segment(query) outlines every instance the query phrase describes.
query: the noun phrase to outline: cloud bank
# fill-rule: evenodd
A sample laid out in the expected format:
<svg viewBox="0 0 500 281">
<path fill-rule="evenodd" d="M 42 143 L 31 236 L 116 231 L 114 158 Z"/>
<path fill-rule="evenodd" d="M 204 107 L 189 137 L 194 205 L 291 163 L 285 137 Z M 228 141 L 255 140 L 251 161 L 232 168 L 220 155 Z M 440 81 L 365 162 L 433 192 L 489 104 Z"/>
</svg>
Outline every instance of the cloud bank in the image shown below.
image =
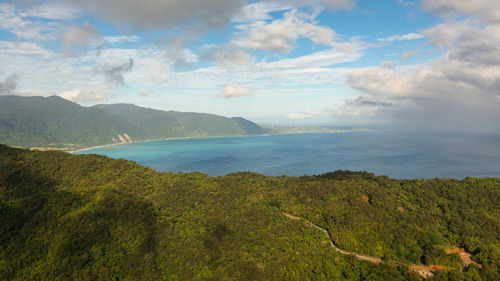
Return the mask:
<svg viewBox="0 0 500 281">
<path fill-rule="evenodd" d="M 355 100 L 350 100 L 344 105 L 343 112 L 350 112 L 361 121 L 407 129 L 465 131 L 472 132 L 491 133 L 500 131 L 500 104 L 499 100 L 500 88 L 500 26 L 479 26 L 467 21 L 443 23 L 423 31 L 428 40 L 437 46 L 448 49 L 442 57 L 424 65 L 414 68 L 397 67 L 393 68 L 375 67 L 352 70 L 346 76 L 346 84 L 365 95 Z"/>
<path fill-rule="evenodd" d="M 165 29 L 187 24 L 193 24 L 218 28 L 224 27 L 232 17 L 243 5 L 243 0 L 205 0 L 201 1 L 197 0 L 122 0 L 60 0 L 83 9 L 106 20 L 117 24 L 130 26 L 139 29 Z"/>
</svg>

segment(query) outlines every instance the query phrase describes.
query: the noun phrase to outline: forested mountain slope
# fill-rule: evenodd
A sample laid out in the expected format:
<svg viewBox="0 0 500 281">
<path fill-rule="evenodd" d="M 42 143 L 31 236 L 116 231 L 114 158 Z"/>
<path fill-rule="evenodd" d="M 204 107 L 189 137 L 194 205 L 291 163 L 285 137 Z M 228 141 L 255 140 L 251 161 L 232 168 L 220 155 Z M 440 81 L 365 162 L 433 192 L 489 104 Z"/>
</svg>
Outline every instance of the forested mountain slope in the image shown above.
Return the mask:
<svg viewBox="0 0 500 281">
<path fill-rule="evenodd" d="M 102 105 L 91 107 L 85 107 L 56 96 L 40 97 L 0 96 L 0 143 L 25 147 L 81 148 L 105 144 L 177 137 L 200 137 L 233 136 L 263 134 L 265 131 L 256 124 L 243 118 L 228 118 L 211 114 L 193 113 L 187 113 L 155 110 L 128 104 Z"/>
<path fill-rule="evenodd" d="M 130 123 L 137 125 L 142 134 L 150 138 L 178 137 L 195 136 L 193 137 L 214 136 L 248 135 L 261 134 L 266 132 L 256 124 L 243 118 L 228 118 L 212 114 L 198 113 L 188 113 L 172 111 L 167 111 L 155 110 L 136 106 L 132 104 L 112 104 L 110 105 L 98 105 L 94 108 L 102 109 L 112 114 L 120 117 L 126 120 Z M 247 123 L 252 125 L 245 126 Z M 241 122 L 238 120 L 245 120 Z"/>
<path fill-rule="evenodd" d="M 395 180 L 366 173 L 339 172 L 307 177 L 268 177 L 251 173 L 238 173 L 216 178 L 198 173 L 182 174 L 160 173 L 132 162 L 93 155 L 71 155 L 66 153 L 29 151 L 0 146 L 0 276 L 6 280 L 419 280 L 418 276 L 405 265 L 420 264 L 440 266 L 431 280 L 500 280 L 500 205 L 500 180 L 495 178 L 455 180 Z M 386 263 L 378 265 L 334 251 L 323 232 L 305 222 L 306 220 L 329 232 L 333 241 L 340 249 L 382 258 Z M 462 246 L 477 263 L 465 266 L 458 255 L 444 252 Z M 286 213 L 303 219 L 290 219 Z"/>
</svg>

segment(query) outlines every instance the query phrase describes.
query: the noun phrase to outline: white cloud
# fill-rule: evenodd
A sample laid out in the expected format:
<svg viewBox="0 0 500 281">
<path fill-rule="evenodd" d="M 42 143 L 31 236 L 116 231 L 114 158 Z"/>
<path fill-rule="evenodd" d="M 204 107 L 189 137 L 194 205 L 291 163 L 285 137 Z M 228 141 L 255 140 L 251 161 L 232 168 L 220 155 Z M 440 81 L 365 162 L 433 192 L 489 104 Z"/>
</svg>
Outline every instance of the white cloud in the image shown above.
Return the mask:
<svg viewBox="0 0 500 281">
<path fill-rule="evenodd" d="M 41 21 L 32 21 L 22 17 L 22 10 L 18 10 L 12 5 L 4 3 L 0 3 L 0 29 L 6 30 L 13 34 L 17 37 L 21 39 L 42 41 L 51 40 L 56 38 L 57 24 L 50 21 L 49 22 Z"/>
<path fill-rule="evenodd" d="M 254 94 L 247 88 L 239 85 L 233 84 L 229 85 L 225 85 L 221 87 L 221 93 L 222 97 L 227 98 L 233 98 L 240 97 L 251 96 Z"/>
<path fill-rule="evenodd" d="M 477 32 L 478 27 L 469 21 L 462 21 L 460 22 L 447 22 L 439 24 L 428 29 L 423 31 L 423 33 L 428 40 L 434 45 L 440 47 L 452 47 L 462 38 L 466 38 Z"/>
<path fill-rule="evenodd" d="M 258 24 L 240 25 L 239 28 L 241 29 L 240 38 L 234 41 L 239 46 L 246 48 L 285 53 L 290 52 L 294 47 L 296 40 L 301 37 L 309 39 L 316 44 L 333 46 L 336 38 L 336 33 L 331 28 L 317 25 L 313 20 L 314 15 L 301 13 L 294 9 L 285 13 L 283 18 L 275 20 L 270 23 L 259 22 Z"/>
<path fill-rule="evenodd" d="M 407 74 L 394 69 L 381 67 L 373 67 L 369 68 L 356 69 L 347 73 L 346 80 L 347 84 L 353 88 L 365 93 L 375 96 L 395 97 L 396 96 L 405 96 L 409 95 L 412 88 L 411 85 L 411 76 Z"/>
<path fill-rule="evenodd" d="M 0 51 L 5 54 L 16 55 L 37 55 L 45 57 L 53 56 L 52 52 L 41 47 L 34 43 L 25 42 L 9 41 L 0 41 Z"/>
<path fill-rule="evenodd" d="M 421 39 L 425 37 L 421 34 L 417 33 L 408 33 L 410 34 L 398 35 L 394 35 L 389 37 L 383 38 L 379 38 L 378 41 L 385 42 L 404 41 L 419 39 Z"/>
<path fill-rule="evenodd" d="M 269 20 L 273 19 L 270 13 L 289 10 L 294 6 L 289 5 L 285 3 L 280 3 L 276 1 L 261 1 L 245 5 L 241 10 L 233 19 L 234 22 L 252 22 Z"/>
<path fill-rule="evenodd" d="M 110 97 L 110 91 L 113 87 L 109 85 L 103 85 L 98 87 L 89 89 L 79 89 L 64 91 L 57 93 L 57 95 L 74 102 L 88 102 L 105 100 Z"/>
<path fill-rule="evenodd" d="M 93 102 L 105 100 L 111 96 L 111 92 L 112 86 L 104 84 L 93 88 L 81 89 L 76 89 L 61 91 L 50 90 L 30 89 L 21 89 L 13 91 L 13 94 L 17 95 L 26 96 L 50 96 L 57 95 L 65 99 L 75 102 Z"/>
<path fill-rule="evenodd" d="M 296 112 L 287 114 L 285 117 L 288 119 L 297 120 L 302 119 L 306 119 L 316 117 L 314 116 L 318 115 L 311 111 L 299 111 L 301 112 Z"/>
<path fill-rule="evenodd" d="M 348 62 L 352 62 L 358 60 L 362 55 L 359 51 L 355 51 L 347 53 L 333 49 L 326 49 L 328 50 L 321 51 L 298 57 L 279 60 L 274 62 L 270 62 L 258 63 L 257 66 L 258 67 L 270 69 L 295 69 L 299 68 L 303 69 L 312 68 L 328 67 L 333 65 Z"/>
<path fill-rule="evenodd" d="M 33 6 L 28 9 L 22 11 L 18 14 L 23 17 L 36 18 L 50 20 L 69 20 L 74 19 L 80 14 L 79 10 L 69 6 L 62 3 L 54 2 L 47 2 L 39 5 Z"/>
</svg>

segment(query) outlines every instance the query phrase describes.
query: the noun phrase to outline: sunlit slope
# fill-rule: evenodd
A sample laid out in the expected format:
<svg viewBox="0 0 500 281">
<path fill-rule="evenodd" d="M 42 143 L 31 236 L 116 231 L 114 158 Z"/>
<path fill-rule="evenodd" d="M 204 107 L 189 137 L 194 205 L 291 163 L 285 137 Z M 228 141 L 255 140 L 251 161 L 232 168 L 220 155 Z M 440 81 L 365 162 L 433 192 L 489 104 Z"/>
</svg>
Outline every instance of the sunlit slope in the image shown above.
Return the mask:
<svg viewBox="0 0 500 281">
<path fill-rule="evenodd" d="M 155 110 L 127 104 L 105 105 L 90 107 L 84 107 L 56 96 L 46 97 L 0 96 L 0 142 L 15 146 L 30 147 L 55 147 L 78 148 L 87 147 L 105 144 L 177 137 L 206 137 L 252 135 L 265 133 L 263 129 L 253 122 L 240 118 L 228 118 L 216 115 L 197 113 L 187 113 Z"/>
</svg>

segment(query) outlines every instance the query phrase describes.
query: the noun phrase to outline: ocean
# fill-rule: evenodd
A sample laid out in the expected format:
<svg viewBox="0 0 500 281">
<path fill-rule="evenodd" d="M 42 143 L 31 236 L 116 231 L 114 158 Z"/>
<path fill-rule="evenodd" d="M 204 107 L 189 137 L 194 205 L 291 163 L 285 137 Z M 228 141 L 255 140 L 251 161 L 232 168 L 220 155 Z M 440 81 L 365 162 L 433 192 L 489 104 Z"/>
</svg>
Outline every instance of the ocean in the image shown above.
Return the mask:
<svg viewBox="0 0 500 281">
<path fill-rule="evenodd" d="M 288 175 L 292 176 L 315 175 L 337 170 L 365 171 L 400 179 L 440 178 L 489 177 L 500 177 L 500 135 L 451 134 L 439 133 L 407 133 L 387 131 L 364 131 L 362 132 L 294 134 L 284 135 L 256 136 L 210 138 L 169 140 L 117 145 L 76 152 L 75 154 L 100 154 L 115 158 L 124 158 L 155 169 L 159 171 L 184 172 L 199 171 L 215 177 L 241 171 L 249 171 L 272 176 Z"/>
</svg>

